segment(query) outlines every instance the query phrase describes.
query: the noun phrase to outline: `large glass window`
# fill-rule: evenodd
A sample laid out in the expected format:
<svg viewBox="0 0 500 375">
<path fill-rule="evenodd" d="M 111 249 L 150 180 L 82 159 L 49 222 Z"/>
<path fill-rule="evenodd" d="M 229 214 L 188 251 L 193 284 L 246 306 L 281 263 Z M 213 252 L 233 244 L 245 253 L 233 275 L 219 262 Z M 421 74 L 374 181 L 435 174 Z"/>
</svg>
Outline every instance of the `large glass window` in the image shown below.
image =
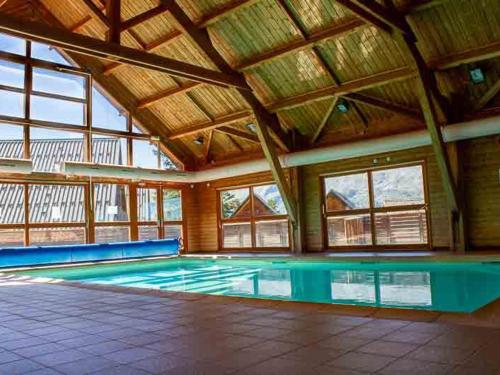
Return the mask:
<svg viewBox="0 0 500 375">
<path fill-rule="evenodd" d="M 0 123 L 0 132 L 1 136 L 0 145 L 0 158 L 23 158 L 24 146 L 24 131 L 22 126 L 4 124 Z"/>
<path fill-rule="evenodd" d="M 324 178 L 324 213 L 328 247 L 361 247 L 377 245 L 386 246 L 424 245 L 428 243 L 427 212 L 427 205 L 425 195 L 423 165 L 413 165 L 377 170 L 373 170 L 351 174 Z"/>
<path fill-rule="evenodd" d="M 259 248 L 289 248 L 289 224 L 286 210 L 281 196 L 275 183 L 257 186 L 219 191 L 220 203 L 221 237 L 222 247 L 226 249 Z"/>
<path fill-rule="evenodd" d="M 42 228 L 38 227 L 29 229 L 30 245 L 36 246 L 53 245 L 68 245 L 85 243 L 85 227 L 58 227 Z"/>
<path fill-rule="evenodd" d="M 24 185 L 11 183 L 0 183 L 0 224 L 22 224 L 25 220 L 24 192 Z"/>
<path fill-rule="evenodd" d="M 152 188 L 137 188 L 137 193 L 138 222 L 154 222 L 158 220 L 157 190 L 158 189 Z"/>
<path fill-rule="evenodd" d="M 62 123 L 72 125 L 84 125 L 85 107 L 83 103 L 76 102 L 59 99 L 33 95 L 31 97 L 31 119 L 36 120 Z"/>
<path fill-rule="evenodd" d="M 31 42 L 31 57 L 37 59 L 46 61 L 62 65 L 66 65 L 70 66 L 71 64 L 54 48 L 48 45 L 36 42 Z"/>
</svg>

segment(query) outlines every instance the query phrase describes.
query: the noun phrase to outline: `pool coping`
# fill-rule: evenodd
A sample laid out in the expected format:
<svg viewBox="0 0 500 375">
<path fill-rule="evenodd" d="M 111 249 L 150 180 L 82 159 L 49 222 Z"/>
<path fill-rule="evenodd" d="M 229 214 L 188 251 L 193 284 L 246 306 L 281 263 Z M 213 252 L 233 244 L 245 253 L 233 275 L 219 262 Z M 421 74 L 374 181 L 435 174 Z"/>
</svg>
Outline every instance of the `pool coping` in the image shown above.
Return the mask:
<svg viewBox="0 0 500 375">
<path fill-rule="evenodd" d="M 162 290 L 99 284 L 91 284 L 75 281 L 69 281 L 44 277 L 34 277 L 12 274 L 6 276 L 12 281 L 60 285 L 84 289 L 147 296 L 202 303 L 229 304 L 239 304 L 245 306 L 261 308 L 277 308 L 287 311 L 294 311 L 322 313 L 336 315 L 399 320 L 431 323 L 453 324 L 484 327 L 500 328 L 500 298 L 471 313 L 445 312 L 426 310 L 350 305 L 268 299 L 249 297 L 214 295 L 190 292 L 177 292 Z M 0 271 L 0 278 L 5 277 Z"/>
</svg>

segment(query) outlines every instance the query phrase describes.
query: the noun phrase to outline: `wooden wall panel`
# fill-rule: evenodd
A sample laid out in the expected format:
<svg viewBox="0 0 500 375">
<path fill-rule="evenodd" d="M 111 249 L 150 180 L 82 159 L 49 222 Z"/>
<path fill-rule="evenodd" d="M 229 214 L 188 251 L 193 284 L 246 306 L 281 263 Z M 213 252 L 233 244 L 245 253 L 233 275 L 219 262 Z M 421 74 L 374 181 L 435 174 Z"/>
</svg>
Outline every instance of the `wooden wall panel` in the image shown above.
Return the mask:
<svg viewBox="0 0 500 375">
<path fill-rule="evenodd" d="M 446 249 L 449 245 L 449 220 L 446 199 L 441 183 L 441 179 L 431 147 L 423 147 L 409 151 L 386 153 L 373 156 L 345 160 L 312 165 L 302 167 L 305 232 L 306 251 L 315 252 L 323 250 L 321 214 L 320 176 L 325 174 L 370 168 L 377 166 L 384 167 L 418 161 L 425 161 L 430 204 L 432 246 L 437 249 Z M 466 142 L 462 146 L 464 154 L 464 175 L 466 186 L 467 214 L 469 221 L 469 237 L 473 248 L 500 247 L 500 184 L 499 179 L 500 157 L 500 147 L 495 136 Z M 271 173 L 260 173 L 251 175 L 215 181 L 196 185 L 191 189 L 187 189 L 186 194 L 190 195 L 186 209 L 188 232 L 188 240 L 190 251 L 218 251 L 217 210 L 217 189 L 227 187 L 247 185 L 272 181 Z M 376 165 L 373 159 L 377 159 Z"/>
<path fill-rule="evenodd" d="M 474 249 L 489 248 L 500 249 L 500 179 L 499 173 L 500 167 L 500 148 L 499 137 L 489 137 L 470 141 L 463 144 L 464 176 L 466 188 L 465 196 L 467 204 L 468 230 L 470 247 Z"/>
</svg>

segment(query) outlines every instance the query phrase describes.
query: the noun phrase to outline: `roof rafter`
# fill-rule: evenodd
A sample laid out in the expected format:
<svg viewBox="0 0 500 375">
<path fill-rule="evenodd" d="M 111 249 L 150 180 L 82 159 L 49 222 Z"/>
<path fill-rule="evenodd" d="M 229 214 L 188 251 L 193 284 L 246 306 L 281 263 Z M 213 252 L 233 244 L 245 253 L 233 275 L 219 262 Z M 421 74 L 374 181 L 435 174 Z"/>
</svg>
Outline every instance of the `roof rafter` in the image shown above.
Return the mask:
<svg viewBox="0 0 500 375">
<path fill-rule="evenodd" d="M 257 136 L 248 132 L 242 130 L 227 126 L 222 126 L 220 127 L 215 129 L 215 130 L 228 134 L 233 135 L 251 142 L 258 143 L 259 143 L 259 140 Z"/>
<path fill-rule="evenodd" d="M 162 14 L 167 11 L 165 5 L 161 4 L 157 6 L 144 12 L 126 20 L 121 22 L 121 32 L 125 31 L 142 23 L 147 21 L 152 18 Z"/>
<path fill-rule="evenodd" d="M 227 87 L 237 87 L 243 91 L 249 91 L 248 86 L 242 77 L 236 74 L 228 72 L 219 72 L 156 55 L 112 43 L 104 42 L 100 40 L 49 26 L 40 23 L 18 19 L 11 16 L 0 14 L 0 31 L 44 43 L 72 52 L 87 55 L 98 58 L 116 61 L 148 69 L 159 71 L 167 74 L 201 82 Z"/>
<path fill-rule="evenodd" d="M 336 109 L 337 101 L 338 103 L 339 96 L 334 96 L 320 124 L 319 124 L 310 140 L 311 145 L 315 143 L 319 138 L 330 119 L 333 115 Z"/>
<path fill-rule="evenodd" d="M 480 110 L 488 104 L 500 91 L 500 78 L 498 79 L 497 79 L 495 83 L 483 94 L 474 107 L 475 111 L 479 111 Z"/>
<path fill-rule="evenodd" d="M 404 105 L 392 102 L 387 101 L 382 99 L 367 95 L 358 93 L 353 93 L 342 96 L 347 100 L 364 104 L 383 109 L 417 120 L 424 120 L 419 110 L 414 108 L 408 107 Z"/>
<path fill-rule="evenodd" d="M 230 124 L 237 122 L 242 121 L 249 119 L 253 117 L 253 113 L 247 110 L 246 111 L 242 111 L 232 114 L 213 119 L 214 120 L 197 125 L 192 126 L 171 134 L 168 139 L 174 140 L 177 139 L 204 131 L 211 130 Z"/>
<path fill-rule="evenodd" d="M 392 82 L 409 79 L 415 77 L 416 70 L 406 67 L 401 67 L 354 80 L 343 83 L 339 85 L 331 85 L 323 88 L 310 91 L 305 93 L 282 99 L 268 105 L 268 109 L 272 112 L 284 110 L 292 108 L 327 98 L 359 91 L 388 84 Z"/>
</svg>

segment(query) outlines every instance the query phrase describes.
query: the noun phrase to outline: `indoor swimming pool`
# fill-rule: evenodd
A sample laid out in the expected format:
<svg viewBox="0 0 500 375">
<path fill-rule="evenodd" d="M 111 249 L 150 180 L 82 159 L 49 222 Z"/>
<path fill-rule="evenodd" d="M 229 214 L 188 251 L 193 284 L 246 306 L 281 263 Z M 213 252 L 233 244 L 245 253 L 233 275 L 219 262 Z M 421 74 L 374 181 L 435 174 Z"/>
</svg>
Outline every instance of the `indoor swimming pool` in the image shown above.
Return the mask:
<svg viewBox="0 0 500 375">
<path fill-rule="evenodd" d="M 273 259 L 209 259 L 177 258 L 173 259 L 33 270 L 22 273 L 34 277 L 43 277 L 88 283 L 164 290 L 169 291 L 308 302 L 401 308 L 454 312 L 472 312 L 500 297 L 500 262 L 448 262 L 344 261 Z"/>
</svg>

